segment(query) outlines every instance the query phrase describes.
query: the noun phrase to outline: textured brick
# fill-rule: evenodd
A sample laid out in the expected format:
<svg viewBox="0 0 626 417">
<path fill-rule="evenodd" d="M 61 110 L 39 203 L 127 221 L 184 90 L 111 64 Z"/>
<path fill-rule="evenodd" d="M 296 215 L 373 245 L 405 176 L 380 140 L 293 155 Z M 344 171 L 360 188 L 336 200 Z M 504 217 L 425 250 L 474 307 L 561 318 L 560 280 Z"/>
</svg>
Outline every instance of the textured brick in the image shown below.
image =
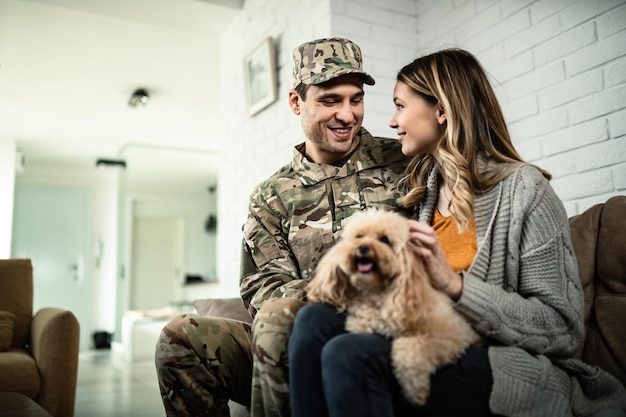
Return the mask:
<svg viewBox="0 0 626 417">
<path fill-rule="evenodd" d="M 561 33 L 561 29 L 558 16 L 554 16 L 527 28 L 527 29 L 515 34 L 504 42 L 505 52 L 506 56 L 513 57 L 524 51 L 531 49 L 536 46 L 548 41 L 556 37 Z"/>
<path fill-rule="evenodd" d="M 535 65 L 540 66 L 563 57 L 583 47 L 591 44 L 597 40 L 594 22 L 590 22 L 564 32 L 560 35 L 543 43 L 536 46 L 533 50 L 533 54 L 535 58 Z"/>
<path fill-rule="evenodd" d="M 568 29 L 591 19 L 619 5 L 623 4 L 623 0 L 613 0 L 591 1 L 582 0 L 577 2 L 573 5 L 563 10 L 561 14 L 561 19 L 564 29 Z"/>
<path fill-rule="evenodd" d="M 539 113 L 537 116 L 522 120 L 511 124 L 512 127 L 515 127 L 518 134 L 518 140 L 523 141 L 529 140 L 553 132 L 560 130 L 568 126 L 569 124 L 567 112 L 565 108 L 557 108 L 552 110 Z"/>
<path fill-rule="evenodd" d="M 555 156 L 544 158 L 535 162 L 550 173 L 551 173 L 554 179 L 570 176 L 576 173 L 575 161 L 574 160 L 574 155 L 570 153 L 563 153 Z"/>
<path fill-rule="evenodd" d="M 515 14 L 500 21 L 499 23 L 488 28 L 479 34 L 478 38 L 481 49 L 485 49 L 495 44 L 502 43 L 512 35 L 530 27 L 530 20 L 528 10 L 523 10 Z M 481 23 L 477 22 L 475 23 L 479 25 Z"/>
<path fill-rule="evenodd" d="M 396 14 L 400 14 L 417 15 L 419 1 L 413 0 L 393 0 L 389 1 L 385 1 L 381 2 L 377 1 L 372 1 L 372 3 L 376 3 L 379 7 L 395 12 Z"/>
<path fill-rule="evenodd" d="M 570 104 L 568 106 L 570 112 L 571 122 L 575 124 L 587 120 L 612 113 L 626 107 L 626 85 L 618 87 L 585 97 Z"/>
<path fill-rule="evenodd" d="M 601 91 L 603 88 L 603 79 L 601 70 L 596 69 L 565 80 L 553 86 L 541 90 L 538 94 L 539 106 L 542 111 L 548 109 L 567 103 L 579 98 Z"/>
<path fill-rule="evenodd" d="M 536 0 L 516 0 L 512 1 L 502 1 L 500 2 L 502 10 L 502 14 L 504 17 L 509 16 L 521 10 L 527 10 L 529 5 L 533 3 Z"/>
<path fill-rule="evenodd" d="M 501 101 L 506 120 L 510 123 L 525 119 L 538 114 L 539 108 L 537 102 L 537 97 L 534 95 L 528 95 L 510 102 L 510 105 L 505 104 Z"/>
<path fill-rule="evenodd" d="M 577 149 L 573 154 L 577 172 L 583 172 L 606 167 L 610 167 L 626 160 L 626 140 L 620 139 L 615 139 L 596 143 L 584 148 Z"/>
<path fill-rule="evenodd" d="M 458 6 L 454 5 L 454 12 L 437 22 L 435 31 L 438 37 L 439 36 L 454 32 L 457 27 L 468 21 L 472 21 L 476 19 L 476 15 L 477 13 L 474 2 L 466 2 Z"/>
<path fill-rule="evenodd" d="M 450 0 L 422 0 L 417 2 L 417 13 L 418 19 L 423 20 L 430 23 L 429 26 L 435 26 L 437 22 L 442 20 L 454 12 L 453 2 Z"/>
<path fill-rule="evenodd" d="M 565 76 L 562 62 L 556 62 L 536 69 L 530 73 L 524 74 L 503 84 L 513 99 L 530 93 L 536 92 L 544 88 L 548 87 L 564 80 Z"/>
<path fill-rule="evenodd" d="M 403 39 L 409 38 L 414 40 L 416 32 L 416 28 L 411 27 L 407 28 L 397 28 L 377 26 L 373 26 L 371 29 L 371 34 L 373 39 L 385 39 L 389 40 L 389 45 L 404 45 Z M 365 48 L 366 44 L 361 47 Z"/>
<path fill-rule="evenodd" d="M 533 3 L 529 8 L 531 17 L 532 23 L 535 24 L 544 20 L 561 12 L 572 4 L 572 0 L 551 0 L 549 1 L 541 1 Z"/>
<path fill-rule="evenodd" d="M 552 180 L 553 187 L 558 190 L 559 195 L 568 196 L 569 199 L 587 197 L 601 193 L 613 191 L 614 187 L 611 174 L 609 170 L 595 170 L 560 178 L 556 178 Z"/>
<path fill-rule="evenodd" d="M 621 194 L 626 195 L 626 161 L 612 167 L 611 169 L 613 176 L 616 189 L 617 190 L 621 191 Z"/>
<path fill-rule="evenodd" d="M 459 23 L 455 30 L 457 39 L 460 43 L 464 43 L 471 38 L 477 36 L 480 32 L 484 31 L 486 27 L 490 27 L 498 23 L 502 18 L 501 9 L 496 2 L 486 9 L 480 9 L 480 4 L 477 11 L 478 16 L 471 19 L 465 19 L 465 21 Z M 479 19 L 480 24 L 476 24 L 476 19 Z"/>
<path fill-rule="evenodd" d="M 486 49 L 480 50 L 476 55 L 479 60 L 480 60 L 481 64 L 485 69 L 490 77 L 490 79 L 493 74 L 493 69 L 503 64 L 506 60 L 502 46 L 498 45 Z M 502 81 L 497 78 L 491 81 L 500 82 Z"/>
<path fill-rule="evenodd" d="M 364 68 L 367 70 L 371 60 L 376 59 L 380 59 L 390 61 L 395 61 L 395 52 L 396 46 L 390 47 L 389 42 L 383 41 L 369 40 L 362 48 Z M 416 42 L 414 38 L 413 43 Z"/>
<path fill-rule="evenodd" d="M 379 25 L 387 25 L 391 26 L 394 22 L 394 13 L 381 7 L 380 8 L 381 4 L 375 6 L 369 5 L 361 4 L 357 7 L 349 8 L 349 12 L 352 17 L 367 22 L 375 23 Z"/>
<path fill-rule="evenodd" d="M 481 16 L 482 16 L 482 12 L 486 9 L 492 8 L 495 4 L 499 9 L 499 0 L 476 0 L 477 8 L 478 11 L 481 12 Z"/>
<path fill-rule="evenodd" d="M 609 13 L 604 14 L 598 17 L 597 20 L 598 33 L 601 39 L 620 31 L 626 30 L 626 5 L 624 5 L 614 10 Z"/>
<path fill-rule="evenodd" d="M 346 15 L 342 15 L 340 16 L 331 16 L 331 24 L 336 27 L 340 28 L 341 33 L 358 43 L 358 41 L 353 35 L 369 38 L 373 32 L 370 24 L 359 19 Z M 365 45 L 360 44 L 361 47 L 365 49 Z"/>
<path fill-rule="evenodd" d="M 623 31 L 592 44 L 584 48 L 578 50 L 565 58 L 565 66 L 568 77 L 589 69 L 600 66 L 615 59 L 626 55 L 626 48 L 623 47 L 626 45 L 626 31 Z"/>
<path fill-rule="evenodd" d="M 490 67 L 489 71 L 499 83 L 504 83 L 512 79 L 518 78 L 520 76 L 531 72 L 534 68 L 533 58 L 532 53 L 528 52 L 504 60 L 499 66 L 488 67 L 485 62 L 483 64 L 487 70 Z"/>
<path fill-rule="evenodd" d="M 622 110 L 614 113 L 608 116 L 609 129 L 610 137 L 615 138 L 626 136 L 626 110 Z"/>
<path fill-rule="evenodd" d="M 549 156 L 561 154 L 565 152 L 609 139 L 607 124 L 606 120 L 602 118 L 592 120 L 581 124 L 568 127 L 541 137 L 542 149 L 544 150 L 544 154 Z"/>
<path fill-rule="evenodd" d="M 534 139 L 529 140 L 522 142 L 514 140 L 516 139 L 515 129 L 513 128 L 510 132 L 514 146 L 522 158 L 527 161 L 531 162 L 540 160 L 542 156 L 541 151 L 538 140 Z"/>
<path fill-rule="evenodd" d="M 604 68 L 605 78 L 605 82 L 607 87 L 611 87 L 620 84 L 626 83 L 626 56 L 617 61 L 609 64 Z"/>
</svg>

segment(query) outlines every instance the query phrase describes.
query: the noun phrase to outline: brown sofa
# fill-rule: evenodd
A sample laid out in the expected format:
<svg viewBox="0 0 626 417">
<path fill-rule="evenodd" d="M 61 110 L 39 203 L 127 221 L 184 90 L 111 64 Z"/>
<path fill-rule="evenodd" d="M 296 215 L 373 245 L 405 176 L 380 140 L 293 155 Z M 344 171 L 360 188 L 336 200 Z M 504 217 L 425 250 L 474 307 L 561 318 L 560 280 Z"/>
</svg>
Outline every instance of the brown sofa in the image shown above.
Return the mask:
<svg viewBox="0 0 626 417">
<path fill-rule="evenodd" d="M 593 206 L 581 214 L 570 218 L 572 241 L 577 258 L 585 299 L 585 339 L 577 354 L 584 361 L 598 366 L 613 374 L 626 386 L 626 327 L 622 321 L 626 318 L 626 196 L 617 196 L 609 199 L 606 203 Z"/>
<path fill-rule="evenodd" d="M 616 196 L 604 203 L 593 206 L 581 214 L 570 218 L 572 242 L 577 258 L 585 299 L 585 338 L 576 356 L 587 362 L 601 367 L 614 375 L 626 386 L 626 327 L 621 320 L 626 319 L 626 196 Z M 250 318 L 240 298 L 196 300 L 194 304 L 199 314 L 231 318 L 251 322 Z M 245 417 L 250 415 L 246 409 L 238 404 L 231 402 L 231 417 Z M 248 254 L 242 250 L 241 271 L 242 277 L 249 273 L 252 267 Z"/>
<path fill-rule="evenodd" d="M 27 259 L 2 259 L 0 263 L 0 392 L 15 392 L 23 394 L 36 402 L 54 417 L 73 417 L 74 411 L 78 364 L 79 342 L 79 325 L 75 316 L 69 311 L 57 308 L 43 308 L 33 315 L 33 272 L 31 261 Z M 0 404 L 0 415 L 3 415 L 3 404 Z"/>
</svg>

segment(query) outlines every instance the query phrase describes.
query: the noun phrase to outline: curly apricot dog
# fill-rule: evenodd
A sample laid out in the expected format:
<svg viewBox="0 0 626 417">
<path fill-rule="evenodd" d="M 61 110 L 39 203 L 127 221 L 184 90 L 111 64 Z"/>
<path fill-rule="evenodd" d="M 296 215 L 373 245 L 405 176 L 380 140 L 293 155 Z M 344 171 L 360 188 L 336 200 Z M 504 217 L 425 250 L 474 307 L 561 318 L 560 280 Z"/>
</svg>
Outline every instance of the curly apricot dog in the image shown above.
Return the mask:
<svg viewBox="0 0 626 417">
<path fill-rule="evenodd" d="M 368 210 L 356 214 L 350 218 L 340 240 L 324 255 L 319 264 L 314 279 L 307 285 L 309 301 L 328 303 L 347 313 L 346 330 L 356 333 L 376 333 L 393 339 L 391 356 L 394 373 L 402 388 L 406 398 L 413 404 L 422 405 L 426 402 L 430 391 L 430 376 L 439 367 L 456 361 L 469 345 L 479 341 L 479 337 L 468 323 L 453 307 L 449 297 L 433 288 L 420 258 L 411 251 L 406 219 L 397 213 L 377 210 Z"/>
</svg>

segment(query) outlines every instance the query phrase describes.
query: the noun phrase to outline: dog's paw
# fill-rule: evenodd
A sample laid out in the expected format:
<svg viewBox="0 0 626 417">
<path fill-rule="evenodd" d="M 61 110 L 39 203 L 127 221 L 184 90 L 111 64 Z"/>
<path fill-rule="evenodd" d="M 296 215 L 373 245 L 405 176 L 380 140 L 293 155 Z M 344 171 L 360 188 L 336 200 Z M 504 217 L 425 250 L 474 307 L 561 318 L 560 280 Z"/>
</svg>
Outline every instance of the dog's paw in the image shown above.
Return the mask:
<svg viewBox="0 0 626 417">
<path fill-rule="evenodd" d="M 409 393 L 405 393 L 405 396 L 410 403 L 415 406 L 422 406 L 426 404 L 430 391 L 427 389 L 423 389 L 416 392 Z"/>
<path fill-rule="evenodd" d="M 404 397 L 414 406 L 423 406 L 427 402 L 430 392 L 430 375 L 413 375 L 409 380 L 399 381 L 402 387 Z"/>
<path fill-rule="evenodd" d="M 436 369 L 433 362 L 423 357 L 424 350 L 423 345 L 426 341 L 420 337 L 402 337 L 394 340 L 391 353 L 392 364 L 395 376 L 402 388 L 403 395 L 411 404 L 420 406 L 425 404 L 430 393 L 431 379 L 431 375 Z"/>
</svg>

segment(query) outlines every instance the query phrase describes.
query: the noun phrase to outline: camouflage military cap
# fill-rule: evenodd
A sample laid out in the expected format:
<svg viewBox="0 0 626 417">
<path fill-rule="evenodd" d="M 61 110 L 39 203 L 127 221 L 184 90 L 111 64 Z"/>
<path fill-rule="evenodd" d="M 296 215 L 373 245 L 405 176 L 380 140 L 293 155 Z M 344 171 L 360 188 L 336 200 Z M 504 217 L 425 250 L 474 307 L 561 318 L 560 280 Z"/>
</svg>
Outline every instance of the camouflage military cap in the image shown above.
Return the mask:
<svg viewBox="0 0 626 417">
<path fill-rule="evenodd" d="M 375 85 L 375 79 L 362 70 L 362 57 L 360 47 L 349 40 L 341 38 L 325 38 L 304 43 L 293 50 L 293 67 L 294 89 L 301 83 L 308 84 L 319 84 L 342 75 L 356 73 L 362 75 L 364 84 Z"/>
</svg>

